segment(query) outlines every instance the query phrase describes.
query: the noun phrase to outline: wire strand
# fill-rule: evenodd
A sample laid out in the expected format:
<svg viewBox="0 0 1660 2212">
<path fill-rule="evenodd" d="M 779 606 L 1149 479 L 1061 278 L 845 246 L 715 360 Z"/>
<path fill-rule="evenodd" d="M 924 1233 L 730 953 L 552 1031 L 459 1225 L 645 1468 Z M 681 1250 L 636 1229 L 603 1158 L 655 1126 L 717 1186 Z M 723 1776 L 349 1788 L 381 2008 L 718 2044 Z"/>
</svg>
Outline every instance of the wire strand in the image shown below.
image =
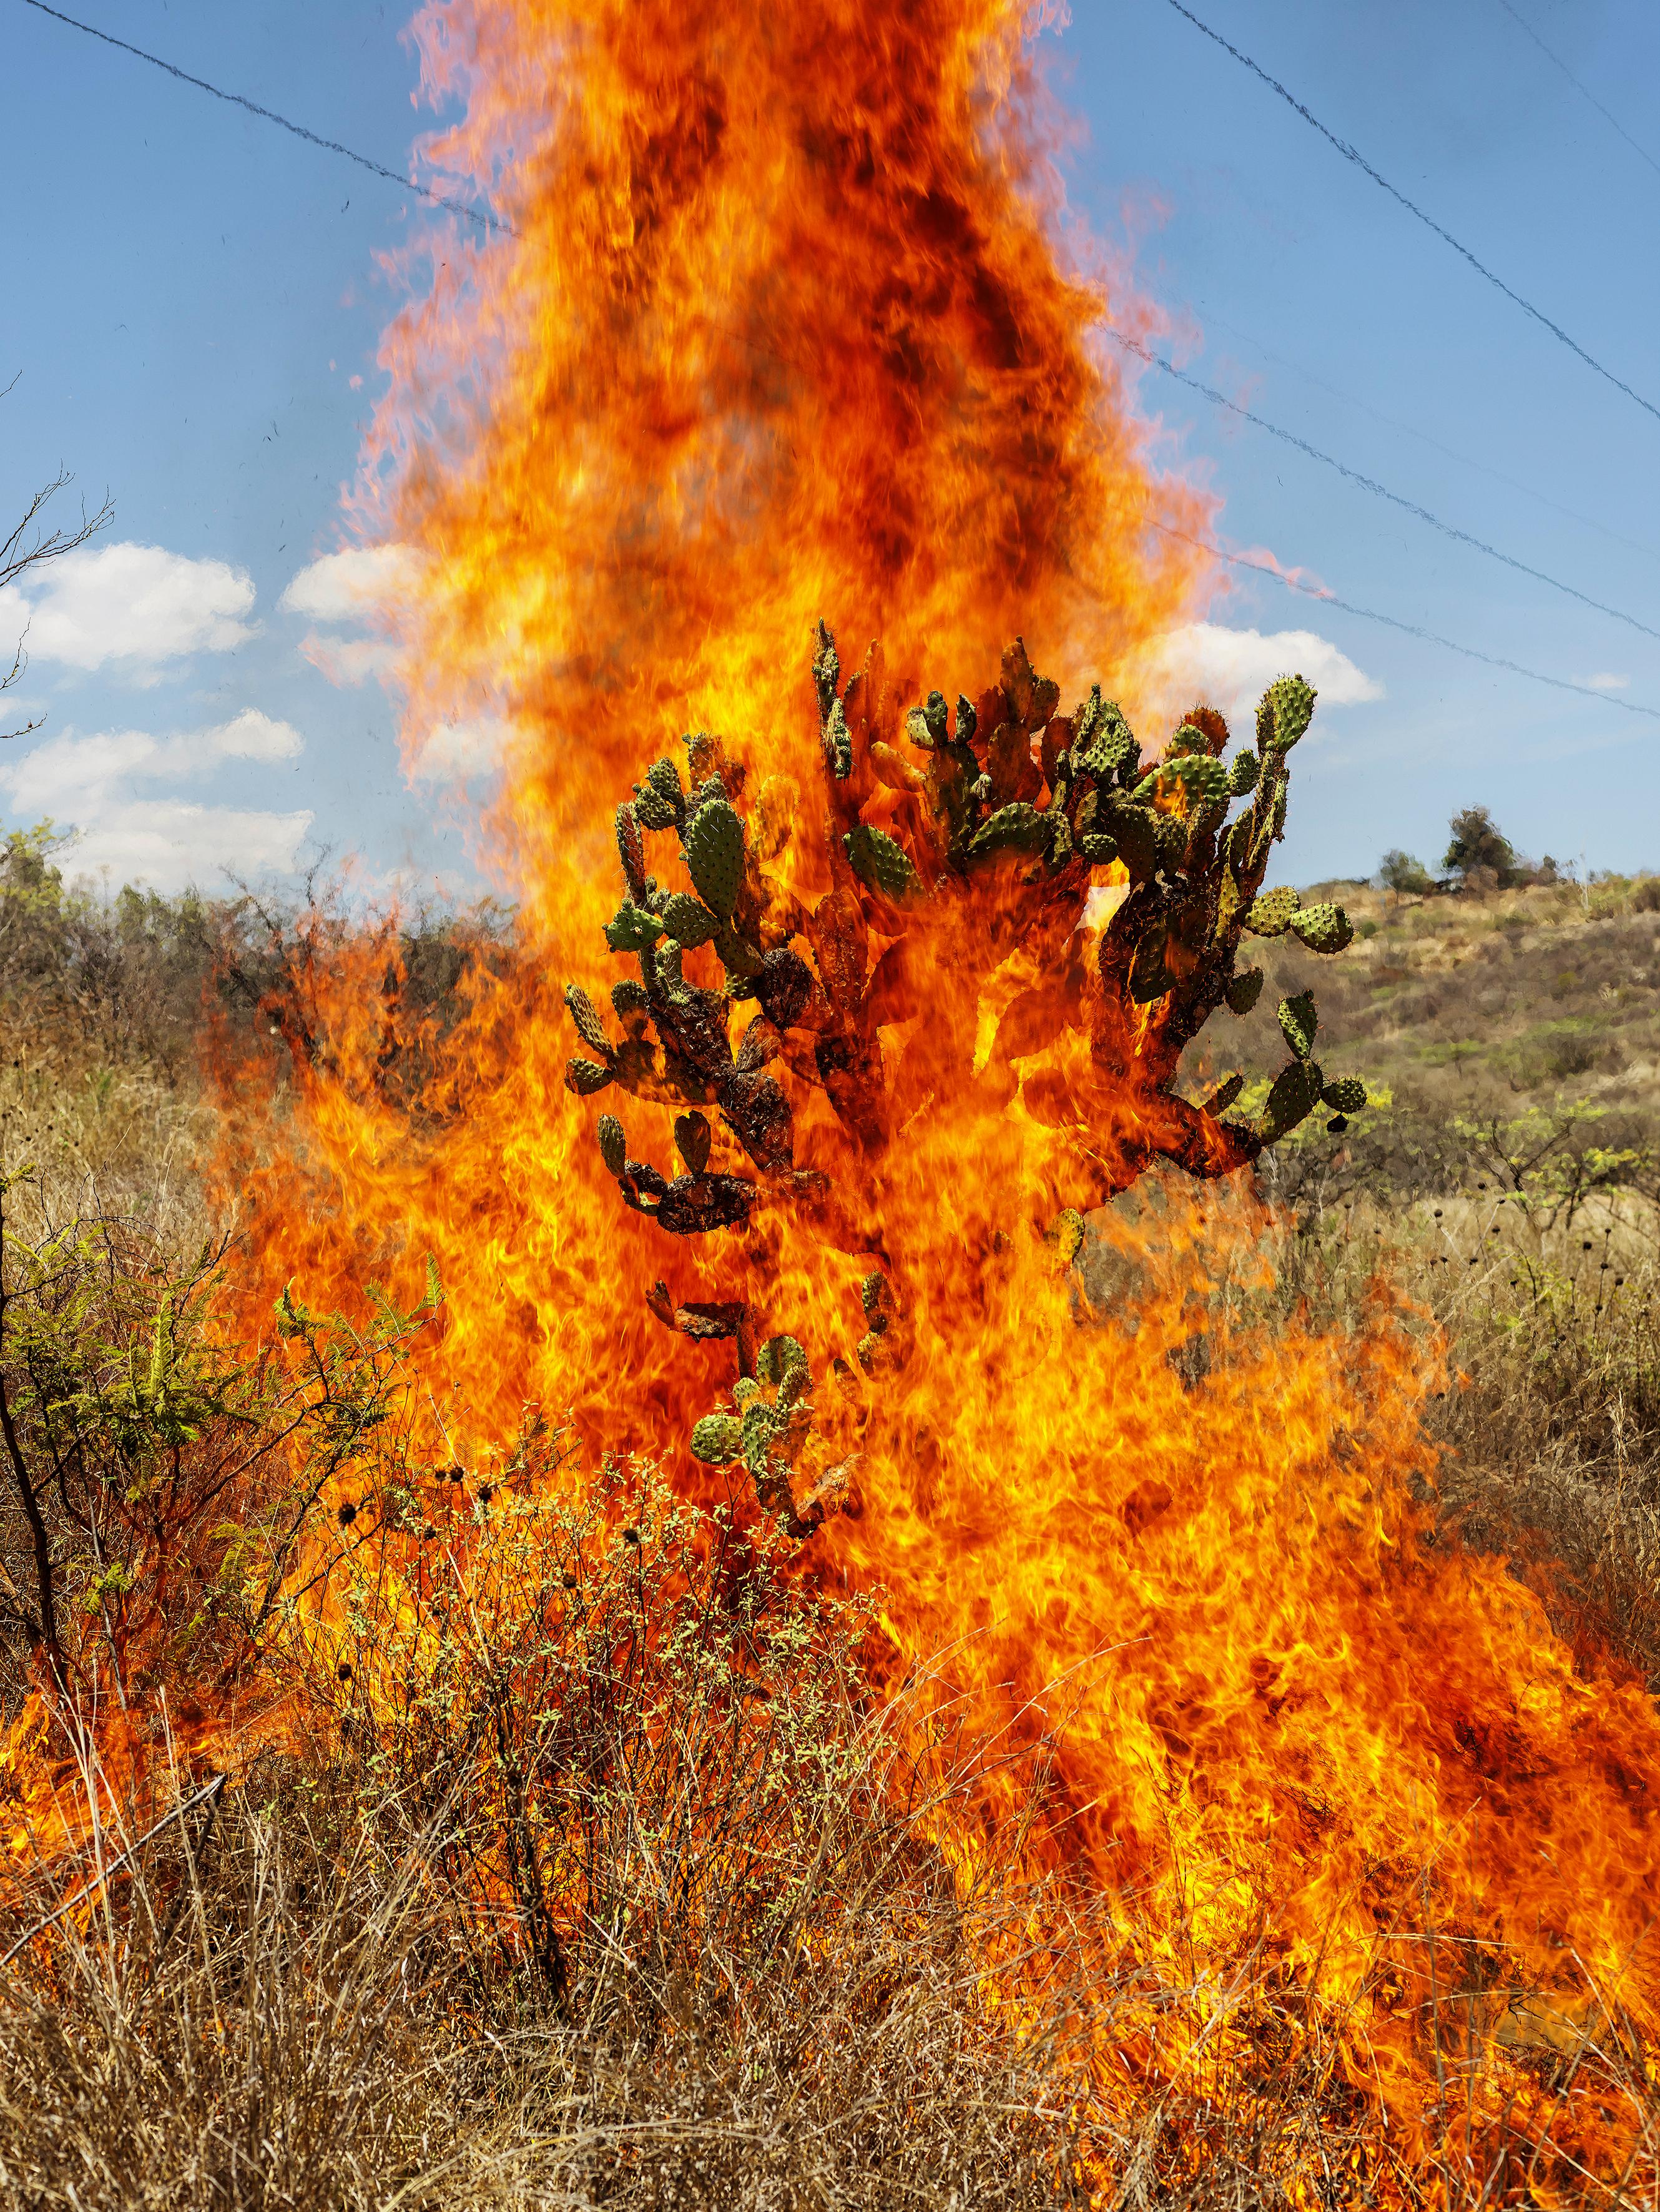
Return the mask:
<svg viewBox="0 0 1660 2212">
<path fill-rule="evenodd" d="M 1660 709 L 1622 700 L 1590 686 L 1544 674 L 1504 657 L 1490 654 L 1396 617 L 1348 602 L 1321 586 L 1304 583 L 1269 564 L 1231 553 L 1219 544 L 1153 520 L 1151 526 L 1163 535 L 1181 540 L 1231 565 L 1264 576 L 1322 605 L 1384 626 L 1465 657 L 1556 690 L 1573 693 L 1639 716 L 1660 720 Z"/>
<path fill-rule="evenodd" d="M 1597 600 L 1572 586 L 1537 569 L 1438 517 L 1414 501 L 1394 491 L 1301 438 L 1246 409 L 1124 332 L 1108 331 L 1115 342 L 1213 403 L 1338 473 L 1341 477 L 1405 511 L 1454 541 L 1467 545 L 1496 561 L 1654 639 L 1660 640 L 1660 631 L 1634 617 Z"/>
<path fill-rule="evenodd" d="M 179 80 L 279 127 L 310 144 L 340 155 L 356 165 L 485 228 L 513 234 L 511 227 L 495 215 L 448 197 L 347 147 L 326 138 L 239 94 L 224 89 L 119 38 L 71 17 L 41 0 L 24 0 L 24 3 L 70 27 L 141 59 Z"/>
<path fill-rule="evenodd" d="M 1612 128 L 1649 167 L 1660 175 L 1660 162 L 1629 133 L 1608 108 L 1602 104 L 1508 0 L 1499 0 L 1499 4 L 1547 58 L 1550 61 L 1582 97 L 1603 117 Z"/>
<path fill-rule="evenodd" d="M 1649 559 L 1660 561 L 1660 550 L 1595 520 L 1499 470 L 1462 453 L 1414 425 L 1386 413 L 1360 398 L 1334 385 L 1302 363 L 1272 350 L 1257 337 L 1231 323 L 1198 300 L 1194 303 L 1209 329 L 1221 331 L 1242 342 L 1263 359 L 1288 371 L 1349 407 L 1467 468 L 1485 476 L 1565 518 Z"/>
<path fill-rule="evenodd" d="M 1376 169 L 1353 145 L 1335 134 L 1272 75 L 1187 8 L 1182 0 L 1167 0 L 1175 11 L 1271 88 L 1336 150 L 1452 249 L 1481 276 L 1551 334 L 1600 376 L 1659 421 L 1660 408 L 1597 360 L 1560 326 L 1490 269 L 1454 235 Z"/>
</svg>

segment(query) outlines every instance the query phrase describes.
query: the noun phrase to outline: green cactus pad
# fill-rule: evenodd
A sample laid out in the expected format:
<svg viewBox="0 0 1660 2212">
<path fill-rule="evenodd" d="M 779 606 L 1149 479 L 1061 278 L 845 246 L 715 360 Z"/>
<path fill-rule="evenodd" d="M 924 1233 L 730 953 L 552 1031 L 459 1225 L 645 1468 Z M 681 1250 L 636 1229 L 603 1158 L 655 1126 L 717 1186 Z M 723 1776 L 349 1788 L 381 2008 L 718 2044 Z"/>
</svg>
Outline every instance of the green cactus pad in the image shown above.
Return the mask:
<svg viewBox="0 0 1660 2212">
<path fill-rule="evenodd" d="M 704 1416 L 695 1425 L 690 1440 L 690 1449 L 695 1457 L 709 1465 L 725 1465 L 740 1457 L 745 1445 L 744 1424 L 735 1416 L 716 1413 Z"/>
<path fill-rule="evenodd" d="M 1220 1116 L 1237 1100 L 1243 1088 L 1244 1079 L 1243 1074 L 1237 1073 L 1225 1080 L 1204 1103 L 1204 1110 L 1213 1116 Z"/>
<path fill-rule="evenodd" d="M 614 1177 L 623 1174 L 627 1157 L 626 1138 L 623 1124 L 617 1117 L 610 1114 L 601 1114 L 596 1126 L 596 1135 L 605 1164 Z"/>
<path fill-rule="evenodd" d="M 799 1340 L 786 1334 L 768 1340 L 758 1347 L 756 1357 L 757 1374 L 763 1382 L 775 1385 L 782 1382 L 787 1373 L 793 1369 L 807 1367 L 806 1355 Z"/>
<path fill-rule="evenodd" d="M 917 886 L 917 875 L 905 850 L 888 833 L 860 821 L 844 838 L 844 848 L 854 873 L 873 890 L 891 900 L 899 901 Z"/>
<path fill-rule="evenodd" d="M 1235 758 L 1229 770 L 1228 785 L 1230 795 L 1235 797 L 1246 796 L 1255 790 L 1261 773 L 1261 759 L 1255 752 L 1242 750 Z"/>
<path fill-rule="evenodd" d="M 1000 808 L 991 814 L 969 840 L 968 851 L 975 856 L 1004 849 L 1032 852 L 1040 851 L 1048 842 L 1049 826 L 1043 815 L 1026 802 L 1015 802 Z"/>
<path fill-rule="evenodd" d="M 578 1056 L 568 1060 L 564 1079 L 567 1088 L 580 1097 L 593 1096 L 613 1082 L 613 1072 L 610 1066 Z"/>
<path fill-rule="evenodd" d="M 1258 897 L 1249 910 L 1243 926 L 1246 930 L 1261 936 L 1277 936 L 1284 933 L 1298 908 L 1299 896 L 1294 888 L 1282 887 Z"/>
<path fill-rule="evenodd" d="M 687 864 L 694 885 L 705 903 L 723 918 L 731 916 L 743 884 L 745 862 L 743 820 L 726 799 L 710 799 L 700 809 L 687 830 L 685 849 Z"/>
<path fill-rule="evenodd" d="M 873 1271 L 860 1279 L 860 1291 L 862 1309 L 867 1317 L 878 1316 L 883 1304 L 885 1280 L 880 1271 Z"/>
<path fill-rule="evenodd" d="M 678 768 L 672 760 L 666 757 L 654 763 L 648 773 L 648 782 L 656 793 L 677 808 L 684 805 L 684 795 Z"/>
<path fill-rule="evenodd" d="M 1265 1141 L 1273 1141 L 1302 1121 L 1319 1100 L 1319 1085 L 1310 1080 L 1310 1071 L 1298 1060 L 1281 1070 L 1269 1092 L 1261 1127 Z"/>
<path fill-rule="evenodd" d="M 1229 794 L 1227 769 L 1207 752 L 1202 754 L 1185 753 L 1166 759 L 1146 781 L 1155 781 L 1161 774 L 1178 782 L 1191 809 L 1225 801 Z"/>
<path fill-rule="evenodd" d="M 1119 858 L 1118 845 L 1111 836 L 1092 832 L 1079 839 L 1079 849 L 1091 866 L 1110 865 Z"/>
<path fill-rule="evenodd" d="M 1308 1061 L 1311 1054 L 1317 1025 L 1317 1014 L 1312 994 L 1304 993 L 1281 1000 L 1277 1010 L 1280 1024 L 1290 1048 L 1299 1061 Z"/>
<path fill-rule="evenodd" d="M 633 802 L 634 811 L 643 828 L 657 831 L 666 830 L 674 826 L 678 817 L 679 810 L 648 782 L 636 793 Z"/>
<path fill-rule="evenodd" d="M 597 1054 L 607 1058 L 611 1055 L 611 1047 L 604 1027 L 592 1002 L 579 986 L 568 985 L 564 993 L 565 1003 L 582 1041 Z"/>
<path fill-rule="evenodd" d="M 1258 1001 L 1264 982 L 1264 971 L 1259 968 L 1253 968 L 1237 974 L 1229 982 L 1225 996 L 1229 1009 L 1237 1016 L 1243 1017 L 1250 1012 Z"/>
<path fill-rule="evenodd" d="M 702 1175 L 707 1168 L 711 1148 L 712 1133 L 708 1120 L 701 1112 L 690 1111 L 676 1118 L 673 1127 L 675 1143 L 687 1170 L 694 1176 Z"/>
<path fill-rule="evenodd" d="M 1285 753 L 1300 739 L 1311 723 L 1317 694 L 1299 675 L 1280 678 L 1264 692 L 1257 714 L 1257 740 L 1259 750 L 1265 757 L 1272 752 Z"/>
<path fill-rule="evenodd" d="M 1139 766 L 1140 748 L 1116 702 L 1103 702 L 1094 718 L 1094 727 L 1086 745 L 1073 744 L 1074 768 L 1079 772 L 1091 775 L 1099 782 L 1110 782 Z"/>
<path fill-rule="evenodd" d="M 1323 1103 L 1341 1116 L 1361 1112 L 1368 1103 L 1365 1083 L 1357 1078 L 1335 1079 L 1323 1085 L 1322 1095 Z"/>
<path fill-rule="evenodd" d="M 686 949 L 696 948 L 714 940 L 721 928 L 721 921 L 696 900 L 685 893 L 673 893 L 666 900 L 660 916 L 667 935 Z"/>
<path fill-rule="evenodd" d="M 605 933 L 607 945 L 613 952 L 640 952 L 650 947 L 663 935 L 663 926 L 657 917 L 637 905 L 630 899 L 625 899 L 613 920 L 605 926 Z"/>
<path fill-rule="evenodd" d="M 623 979 L 612 985 L 610 994 L 613 1007 L 619 1018 L 626 1020 L 634 1016 L 645 1014 L 648 1010 L 649 1002 L 643 986 L 632 979 Z"/>
<path fill-rule="evenodd" d="M 1324 955 L 1336 954 L 1345 949 L 1353 940 L 1353 927 L 1346 911 L 1333 902 L 1324 902 L 1298 909 L 1291 918 L 1287 927 L 1313 951 Z"/>
</svg>

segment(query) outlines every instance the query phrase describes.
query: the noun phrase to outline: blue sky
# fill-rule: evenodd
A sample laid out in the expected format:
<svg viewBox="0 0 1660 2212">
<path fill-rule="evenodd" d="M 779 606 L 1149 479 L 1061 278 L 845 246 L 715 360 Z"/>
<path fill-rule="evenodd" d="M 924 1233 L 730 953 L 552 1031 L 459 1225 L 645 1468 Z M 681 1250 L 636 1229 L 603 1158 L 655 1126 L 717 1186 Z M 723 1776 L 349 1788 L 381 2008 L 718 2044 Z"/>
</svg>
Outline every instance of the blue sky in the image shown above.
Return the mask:
<svg viewBox="0 0 1660 2212">
<path fill-rule="evenodd" d="M 416 198 L 36 13 L 0 0 L 0 122 L 9 154 L 9 258 L 0 346 L 0 516 L 64 463 L 95 501 L 107 486 L 118 513 L 103 556 L 35 601 L 21 705 L 48 721 L 0 756 L 0 817 L 78 824 L 78 864 L 95 872 L 222 887 L 226 872 L 281 875 L 324 848 L 362 854 L 365 880 L 469 880 L 454 802 L 400 772 L 390 707 L 356 653 L 337 571 L 294 580 L 339 543 L 338 501 L 376 386 L 374 351 L 395 296 L 376 264 L 421 219 Z M 1046 70 L 1082 127 L 1066 161 L 1069 199 L 1170 318 L 1170 357 L 1237 401 L 1508 554 L 1660 630 L 1660 422 L 1598 378 L 1413 220 L 1163 0 L 1078 0 L 1071 25 L 1043 43 Z M 1293 878 L 1368 872 L 1393 844 L 1438 859 L 1453 808 L 1486 802 L 1524 849 L 1620 869 L 1660 864 L 1660 722 L 1625 709 L 1660 706 L 1660 642 L 1448 539 L 1152 370 L 1137 385 L 1168 460 L 1223 494 L 1222 542 L 1296 566 L 1342 599 L 1602 694 L 1558 693 L 1240 572 L 1200 647 L 1219 690 L 1275 672 L 1286 629 L 1322 640 L 1328 708 L 1305 750 L 1285 866 Z M 1660 11 L 1637 0 L 1512 0 L 1518 13 L 1652 158 L 1629 145 L 1494 0 L 1200 0 L 1202 15 L 1615 373 L 1660 406 Z M 402 9 L 365 0 L 80 0 L 68 10 L 401 170 L 419 130 Z"/>
</svg>

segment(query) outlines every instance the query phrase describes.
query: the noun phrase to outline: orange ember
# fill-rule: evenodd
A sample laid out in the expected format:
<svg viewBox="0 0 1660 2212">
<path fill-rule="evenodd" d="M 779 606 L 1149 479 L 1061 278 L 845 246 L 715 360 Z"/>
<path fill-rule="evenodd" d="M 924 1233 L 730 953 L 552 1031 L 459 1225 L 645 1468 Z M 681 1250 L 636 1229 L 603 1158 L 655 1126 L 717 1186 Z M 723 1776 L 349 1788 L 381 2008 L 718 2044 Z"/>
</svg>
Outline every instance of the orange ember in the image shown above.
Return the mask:
<svg viewBox="0 0 1660 2212">
<path fill-rule="evenodd" d="M 246 1176 L 254 1316 L 289 1278 L 319 1308 L 383 1279 L 412 1305 L 433 1254 L 448 1298 L 429 1376 L 455 1453 L 514 1435 L 527 1401 L 570 1425 L 587 1453 L 648 1451 L 702 1485 L 684 1439 L 733 1378 L 732 1346 L 672 1334 L 648 1303 L 753 1299 L 824 1369 L 853 1360 L 866 1257 L 769 1210 L 694 1243 L 627 1213 L 593 1140 L 596 1106 L 565 1088 L 567 981 L 603 1000 L 616 882 L 611 807 L 688 730 L 714 731 L 783 810 L 815 803 L 818 729 L 808 659 L 821 614 L 858 659 L 879 636 L 896 696 L 989 681 L 1015 635 L 1067 683 L 1098 673 L 1131 702 L 1138 654 L 1193 611 L 1204 582 L 1183 538 L 1207 517 L 1198 496 L 1159 477 L 1092 337 L 1109 301 L 1061 264 L 1025 14 L 998 0 L 803 0 L 781 9 L 744 0 L 448 0 L 417 19 L 429 86 L 466 104 L 441 155 L 489 186 L 511 231 L 475 252 L 449 240 L 429 295 L 393 325 L 363 500 L 374 534 L 417 554 L 398 628 L 412 750 L 448 720 L 494 714 L 512 733 L 483 849 L 526 902 L 521 947 L 479 969 L 459 1030 L 417 1035 L 385 955 L 323 943 L 294 1012 L 293 1109 L 275 1162 Z M 1463 1556 L 1432 1534 L 1417 1413 L 1434 1361 L 1383 1287 L 1359 1341 L 1221 1316 L 1216 1284 L 1261 1276 L 1266 1224 L 1231 1184 L 1114 1221 L 1122 1293 L 1112 1324 L 1080 1326 L 1072 1281 L 1041 1237 L 1095 1117 L 1057 1149 L 1056 1085 L 1099 1117 L 1071 1029 L 987 1073 L 992 1033 L 1031 976 L 1019 947 L 929 980 L 942 1008 L 883 1033 L 896 1060 L 931 1020 L 978 1045 L 964 1079 L 922 1085 L 867 1182 L 800 1072 L 782 1068 L 806 1158 L 840 1189 L 864 1188 L 910 1299 L 904 1364 L 855 1389 L 844 1499 L 809 1548 L 816 1570 L 883 1586 L 897 1669 L 933 1656 L 990 1727 L 1061 1735 L 1031 1860 L 1110 1901 L 1109 1972 L 1182 1953 L 1185 2014 L 1149 2004 L 1141 2044 L 1101 2051 L 1091 2094 L 1109 2114 L 1150 2079 L 1191 2077 L 1258 2040 L 1263 2069 L 1289 2065 L 1309 2003 L 1340 2019 L 1341 2094 L 1378 2112 L 1411 2162 L 1447 2110 L 1441 2009 L 1457 2013 L 1460 2126 L 1523 2146 L 1499 2195 L 1547 2187 L 1571 2155 L 1608 2176 L 1634 2154 L 1636 2118 L 1537 2063 L 1565 2021 L 1645 2037 L 1660 2027 L 1649 1901 L 1660 1723 L 1639 1687 L 1583 1670 L 1502 1565 Z M 672 1105 L 633 1103 L 629 1141 L 668 1155 Z M 967 1821 L 946 1845 L 970 1863 L 988 1831 Z M 1022 1810 L 989 1789 L 976 1822 Z M 1564 2163 L 1528 2162 L 1547 2126 Z"/>
</svg>

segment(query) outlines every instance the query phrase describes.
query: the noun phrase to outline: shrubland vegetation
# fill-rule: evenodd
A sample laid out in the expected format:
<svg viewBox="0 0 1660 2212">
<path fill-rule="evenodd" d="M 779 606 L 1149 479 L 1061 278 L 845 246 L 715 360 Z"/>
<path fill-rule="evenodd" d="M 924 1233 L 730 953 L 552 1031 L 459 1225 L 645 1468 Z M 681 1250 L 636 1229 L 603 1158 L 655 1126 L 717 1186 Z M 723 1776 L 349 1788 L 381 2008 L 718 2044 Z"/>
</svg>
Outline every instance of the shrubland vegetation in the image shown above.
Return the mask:
<svg viewBox="0 0 1660 2212">
<path fill-rule="evenodd" d="M 188 1720 L 219 1695 L 233 1729 L 282 1668 L 299 1718 L 237 1791 L 151 1790 L 112 1831 L 88 1833 L 94 1778 L 68 1756 L 8 1827 L 52 1818 L 75 1838 L 84 1895 L 13 1849 L 0 1971 L 0 2201 L 21 2206 L 1031 2206 L 1084 2202 L 1062 2057 L 1133 1993 L 1091 1982 L 1088 1908 L 1054 1899 L 1041 1956 L 1026 1956 L 1032 1917 L 994 1857 L 970 1881 L 933 1843 L 940 1808 L 982 1785 L 986 1755 L 950 1723 L 866 1695 L 874 1605 L 815 1598 L 755 1541 L 673 1498 L 649 1467 L 611 1467 L 586 1491 L 546 1479 L 565 1447 L 537 1423 L 463 1484 L 410 1458 L 408 1364 L 429 1313 L 382 1310 L 373 1328 L 289 1310 L 285 1356 L 227 1352 L 213 1320 L 237 1224 L 210 1216 L 197 1170 L 214 1129 L 197 1047 L 204 1027 L 280 1028 L 283 975 L 348 924 L 235 901 L 70 891 L 45 832 L 27 832 L 0 854 L 0 1182 L 6 1237 L 0 1321 L 0 1698 L 14 1720 L 32 1680 Z M 1286 1214 L 1277 1297 L 1353 1318 L 1381 1261 L 1448 1332 L 1457 1384 L 1436 1403 L 1446 1522 L 1535 1582 L 1566 1631 L 1660 1686 L 1660 1350 L 1654 1322 L 1660 1091 L 1660 898 L 1645 881 L 1342 890 L 1357 940 L 1320 969 L 1324 1028 L 1371 1091 L 1339 1139 L 1306 1123 L 1259 1170 Z M 1277 2204 L 1269 2142 L 1330 2124 L 1293 2069 L 1274 2094 L 1204 2081 L 1111 2147 L 1125 2204 Z M 373 1431 L 391 1502 L 371 1531 L 327 1509 L 335 1612 L 306 1635 L 275 1595 L 298 1529 L 315 1526 L 341 1452 Z M 511 923 L 488 915 L 421 917 L 404 932 L 399 967 L 436 1018 Z M 1290 935 L 1267 946 L 1268 986 L 1238 1047 L 1246 1065 L 1274 1058 L 1273 1000 L 1304 988 L 1312 961 Z M 363 1632 L 362 1579 L 392 1565 L 421 1596 L 392 1634 Z M 987 1954 L 1025 1961 L 1018 2017 L 986 1986 Z M 1449 2202 L 1481 2194 L 1449 2153 Z M 70 1896 L 50 1944 L 26 1940 Z M 145 1747 L 165 1784 L 166 1735 Z"/>
</svg>

